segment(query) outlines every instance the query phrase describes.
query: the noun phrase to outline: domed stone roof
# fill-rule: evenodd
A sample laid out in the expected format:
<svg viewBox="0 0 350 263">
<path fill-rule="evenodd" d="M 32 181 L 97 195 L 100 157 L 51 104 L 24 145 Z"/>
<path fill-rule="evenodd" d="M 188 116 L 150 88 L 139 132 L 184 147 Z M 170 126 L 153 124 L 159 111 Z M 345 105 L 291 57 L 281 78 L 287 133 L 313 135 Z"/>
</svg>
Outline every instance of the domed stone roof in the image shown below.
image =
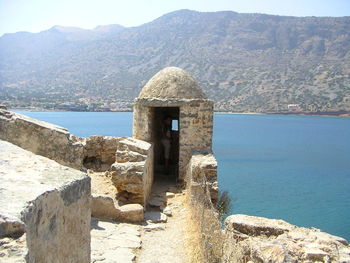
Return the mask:
<svg viewBox="0 0 350 263">
<path fill-rule="evenodd" d="M 204 92 L 193 77 L 188 73 L 180 68 L 174 67 L 167 67 L 159 72 L 151 78 L 141 91 L 138 98 L 147 98 L 170 99 L 205 99 L 207 98 Z"/>
</svg>

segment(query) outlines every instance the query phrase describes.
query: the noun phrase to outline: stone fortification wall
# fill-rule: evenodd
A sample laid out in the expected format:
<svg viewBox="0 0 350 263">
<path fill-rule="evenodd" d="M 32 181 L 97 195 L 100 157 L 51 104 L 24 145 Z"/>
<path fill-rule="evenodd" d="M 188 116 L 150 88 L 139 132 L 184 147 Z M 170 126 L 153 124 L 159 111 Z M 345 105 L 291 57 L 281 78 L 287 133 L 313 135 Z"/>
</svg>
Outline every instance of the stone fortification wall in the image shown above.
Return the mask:
<svg viewBox="0 0 350 263">
<path fill-rule="evenodd" d="M 0 109 L 0 139 L 8 141 L 36 154 L 41 155 L 56 161 L 64 165 L 78 169 L 82 167 L 84 148 L 82 140 L 72 135 L 64 128 L 48 123 L 36 120 L 20 114 Z"/>
<path fill-rule="evenodd" d="M 8 141 L 34 153 L 54 160 L 61 164 L 77 169 L 85 168 L 97 171 L 107 171 L 115 161 L 115 152 L 117 151 L 118 143 L 124 137 L 98 136 L 93 136 L 86 138 L 81 138 L 71 135 L 67 129 L 48 123 L 33 119 L 27 116 L 4 110 L 0 110 L 0 139 Z"/>
<path fill-rule="evenodd" d="M 223 239 L 219 215 L 214 207 L 212 200 L 216 202 L 218 193 L 217 192 L 217 184 L 216 180 L 217 170 L 217 162 L 212 154 L 203 154 L 197 151 L 193 155 L 188 164 L 186 172 L 186 185 L 192 209 L 192 213 L 194 220 L 198 223 L 201 233 L 201 240 L 200 244 L 202 253 L 202 258 L 203 262 L 221 262 L 223 242 Z"/>
<path fill-rule="evenodd" d="M 127 138 L 120 141 L 118 145 L 118 149 L 116 153 L 116 162 L 111 166 L 110 173 L 112 180 L 118 191 L 118 200 L 119 200 L 125 203 L 138 203 L 144 205 L 146 205 L 148 198 L 150 194 L 153 181 L 153 147 L 150 143 L 132 138 Z"/>
<path fill-rule="evenodd" d="M 47 158 L 33 154 L 10 143 L 0 140 L 0 179 L 1 183 L 0 198 L 0 244 L 0 261 L 19 262 L 90 262 L 90 223 L 91 213 L 90 209 L 91 193 L 90 178 L 84 173 L 74 169 L 63 166 Z M 10 246 L 16 244 L 15 250 Z M 21 250 L 20 245 L 27 247 Z M 13 256 L 14 251 L 19 252 Z"/>
<path fill-rule="evenodd" d="M 187 167 L 186 181 L 189 186 L 197 188 L 198 186 L 205 187 L 205 191 L 207 191 L 210 197 L 210 201 L 214 204 L 216 203 L 218 196 L 217 170 L 217 162 L 213 154 L 206 154 L 201 151 L 195 150 L 189 163 Z"/>
</svg>

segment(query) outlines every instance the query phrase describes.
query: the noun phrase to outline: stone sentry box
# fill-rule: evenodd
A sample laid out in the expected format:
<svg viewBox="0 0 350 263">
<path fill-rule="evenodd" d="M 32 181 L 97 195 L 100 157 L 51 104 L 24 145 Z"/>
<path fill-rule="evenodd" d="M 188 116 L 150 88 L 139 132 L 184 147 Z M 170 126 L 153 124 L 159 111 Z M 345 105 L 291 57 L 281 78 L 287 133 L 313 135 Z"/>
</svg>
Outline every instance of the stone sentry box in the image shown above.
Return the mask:
<svg viewBox="0 0 350 263">
<path fill-rule="evenodd" d="M 160 139 L 155 128 L 163 110 L 165 114 L 171 113 L 177 115 L 172 119 L 178 119 L 178 133 L 179 137 L 178 142 L 178 177 L 179 182 L 185 180 L 186 167 L 190 160 L 193 150 L 200 150 L 203 152 L 212 153 L 213 115 L 213 102 L 208 100 L 204 92 L 193 77 L 185 71 L 179 68 L 173 67 L 169 67 L 162 70 L 152 77 L 140 92 L 139 97 L 135 99 L 133 125 L 133 137 L 142 140 L 152 143 L 159 141 Z M 155 146 L 155 159 L 159 150 Z"/>
</svg>

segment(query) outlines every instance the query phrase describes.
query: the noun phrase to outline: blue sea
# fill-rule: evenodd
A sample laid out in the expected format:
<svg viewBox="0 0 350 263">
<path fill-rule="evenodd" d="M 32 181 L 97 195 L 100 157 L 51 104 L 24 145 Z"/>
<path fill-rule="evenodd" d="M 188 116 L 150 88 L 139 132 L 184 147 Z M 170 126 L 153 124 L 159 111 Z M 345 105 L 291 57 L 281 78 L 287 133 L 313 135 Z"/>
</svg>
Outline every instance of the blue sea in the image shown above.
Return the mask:
<svg viewBox="0 0 350 263">
<path fill-rule="evenodd" d="M 302 116 L 266 115 L 215 114 L 214 121 L 214 131 L 213 150 L 219 163 L 219 184 L 221 190 L 227 190 L 234 201 L 231 212 L 282 219 L 299 226 L 314 227 L 350 240 L 350 118 Z M 62 112 L 19 112 L 37 119 L 53 123 L 68 128 L 72 134 L 83 137 L 94 135 L 131 136 L 132 122 L 132 113 Z"/>
</svg>

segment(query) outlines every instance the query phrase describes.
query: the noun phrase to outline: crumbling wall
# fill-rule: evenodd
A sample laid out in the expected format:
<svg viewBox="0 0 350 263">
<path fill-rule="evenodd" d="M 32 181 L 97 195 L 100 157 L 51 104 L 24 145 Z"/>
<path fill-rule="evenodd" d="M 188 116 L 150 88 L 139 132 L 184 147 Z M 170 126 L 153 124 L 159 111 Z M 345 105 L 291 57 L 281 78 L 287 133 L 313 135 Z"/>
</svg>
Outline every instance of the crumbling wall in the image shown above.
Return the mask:
<svg viewBox="0 0 350 263">
<path fill-rule="evenodd" d="M 350 262 L 350 247 L 347 241 L 343 238 L 331 235 L 314 228 L 308 228 L 298 227 L 281 220 L 237 214 L 229 216 L 225 221 L 225 239 L 222 258 L 223 262 L 235 262 L 242 263 L 250 261 L 253 262 L 274 262 L 278 263 L 289 262 Z"/>
<path fill-rule="evenodd" d="M 124 137 L 100 136 L 91 136 L 86 139 L 84 147 L 84 157 L 83 164 L 85 168 L 94 170 L 95 171 L 107 171 L 110 167 L 116 160 L 116 152 L 118 148 L 118 144 L 120 140 L 124 139 Z"/>
<path fill-rule="evenodd" d="M 132 138 L 127 138 L 120 141 L 118 145 L 118 149 L 116 153 L 116 162 L 111 166 L 110 173 L 112 180 L 118 191 L 118 200 L 119 200 L 125 203 L 137 203 L 145 205 L 150 194 L 153 181 L 153 147 L 150 143 Z"/>
<path fill-rule="evenodd" d="M 0 139 L 8 141 L 36 154 L 44 156 L 56 161 L 61 164 L 77 169 L 85 168 L 97 171 L 107 171 L 115 161 L 115 154 L 117 150 L 118 143 L 124 137 L 100 136 L 93 136 L 86 138 L 81 138 L 71 135 L 67 129 L 48 123 L 33 119 L 24 115 L 0 109 Z"/>
<path fill-rule="evenodd" d="M 25 251 L 14 255 L 18 261 L 35 262 L 39 263 L 43 262 L 90 262 L 90 226 L 91 212 L 90 208 L 91 196 L 90 178 L 83 172 L 61 165 L 49 159 L 32 153 L 7 142 L 0 140 L 0 171 L 1 190 L 0 195 L 0 231 L 6 245 L 0 247 L 0 262 L 14 260 L 10 244 L 15 244 L 19 251 Z M 26 249 L 22 249 L 18 246 L 26 246 Z"/>
<path fill-rule="evenodd" d="M 41 155 L 56 161 L 61 164 L 78 169 L 82 168 L 83 163 L 84 147 L 83 140 L 70 134 L 66 129 L 52 124 L 36 120 L 20 114 L 0 109 L 0 139 L 8 141 L 36 154 Z"/>
</svg>

